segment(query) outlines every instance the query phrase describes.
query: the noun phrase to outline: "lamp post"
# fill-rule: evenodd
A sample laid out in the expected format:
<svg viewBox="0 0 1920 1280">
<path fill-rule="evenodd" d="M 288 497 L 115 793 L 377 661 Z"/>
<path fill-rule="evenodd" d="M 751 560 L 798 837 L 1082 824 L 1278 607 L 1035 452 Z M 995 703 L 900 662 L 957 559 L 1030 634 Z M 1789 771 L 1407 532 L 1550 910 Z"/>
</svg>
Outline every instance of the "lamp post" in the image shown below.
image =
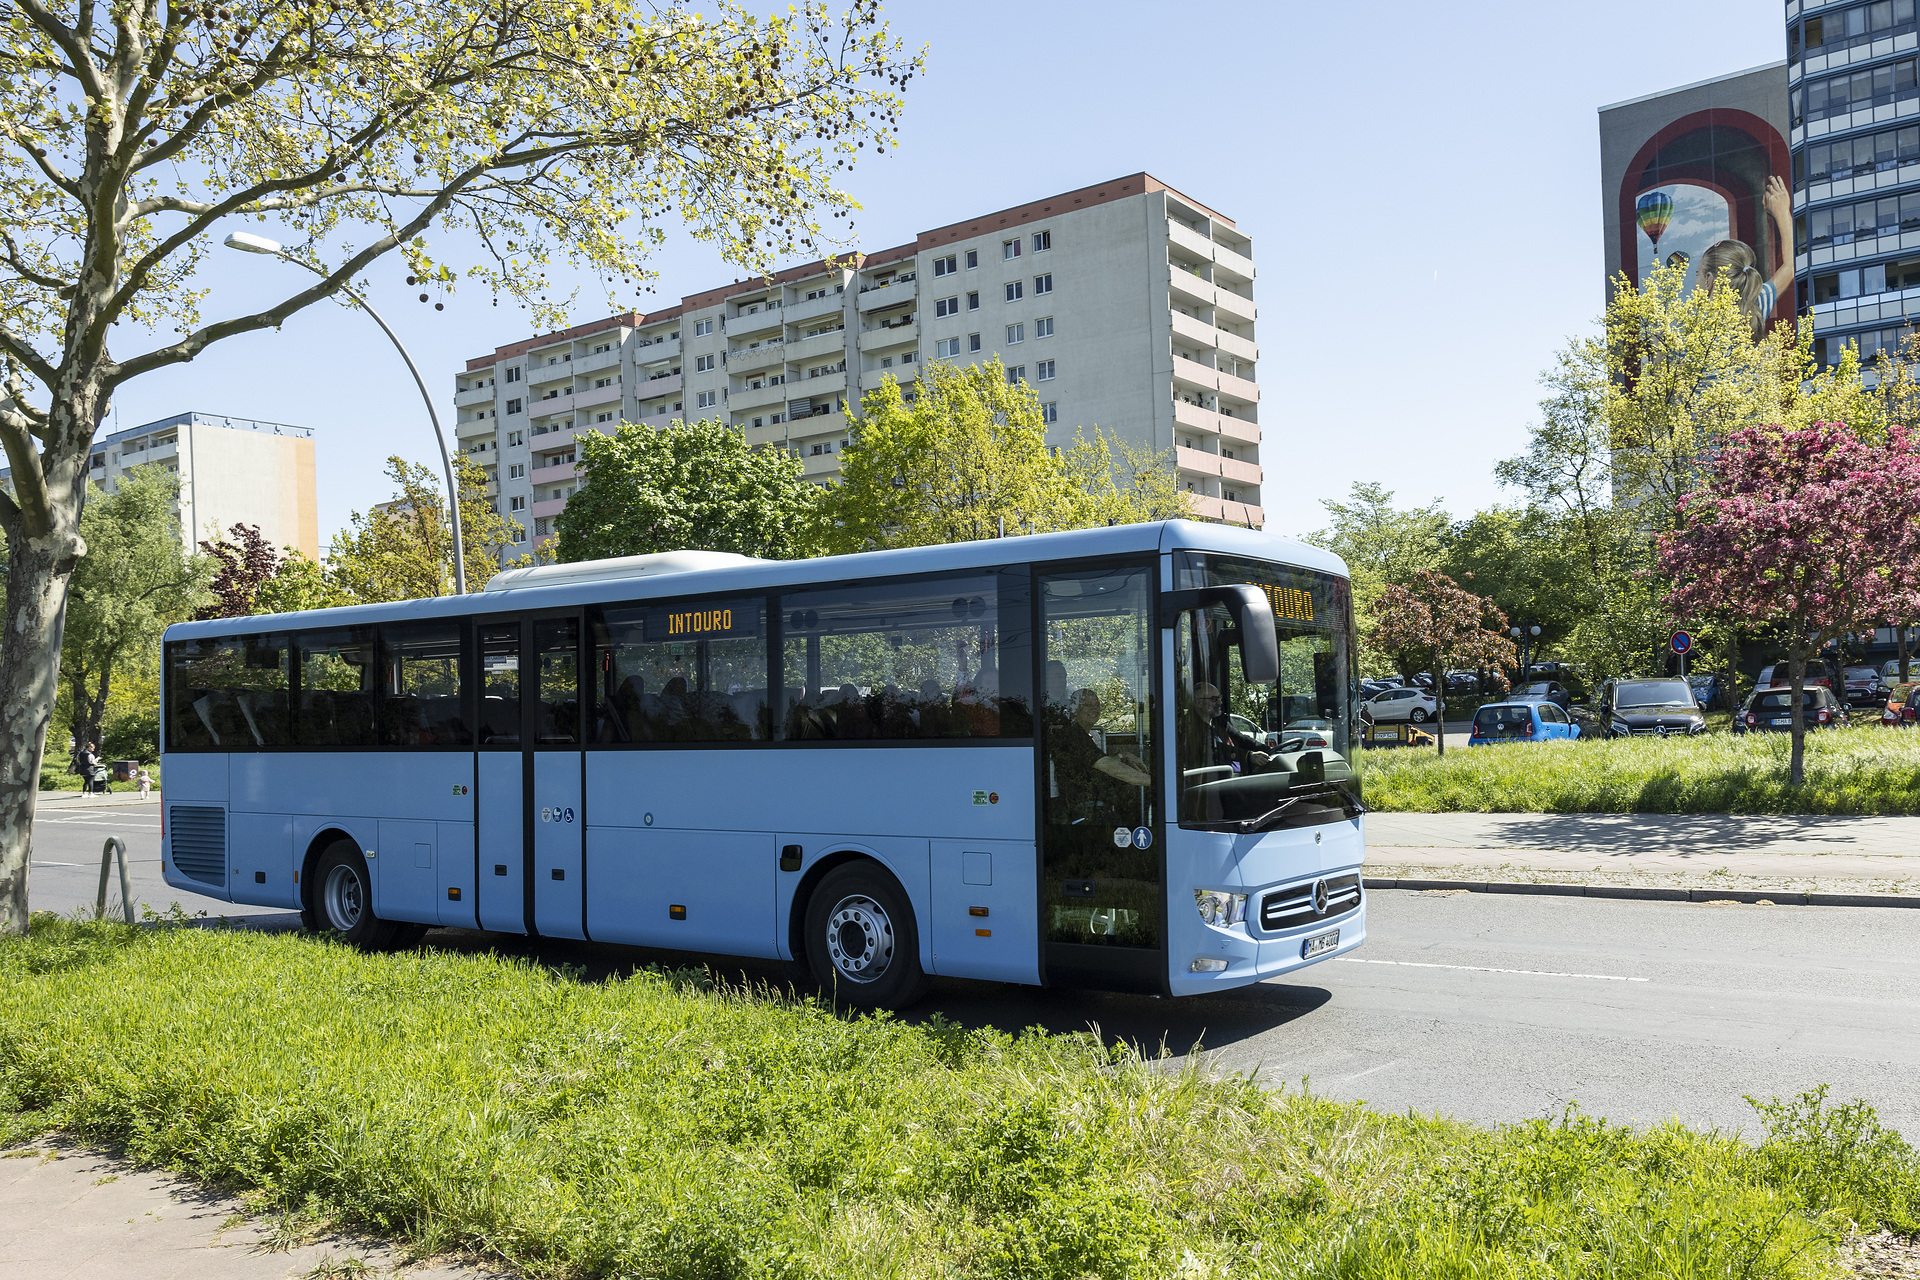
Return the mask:
<svg viewBox="0 0 1920 1280">
<path fill-rule="evenodd" d="M 437 411 L 416 365 L 395 332 L 361 295 L 348 286 L 342 285 L 341 290 L 358 303 L 379 326 L 396 348 L 413 377 L 425 403 L 440 451 L 447 481 L 454 557 L 455 594 L 466 595 L 463 537 L 457 483 Z M 228 235 L 223 242 L 226 247 L 250 253 L 273 256 L 304 267 L 324 277 L 326 273 L 320 269 L 288 254 L 278 242 L 245 232 L 236 232 Z"/>
</svg>

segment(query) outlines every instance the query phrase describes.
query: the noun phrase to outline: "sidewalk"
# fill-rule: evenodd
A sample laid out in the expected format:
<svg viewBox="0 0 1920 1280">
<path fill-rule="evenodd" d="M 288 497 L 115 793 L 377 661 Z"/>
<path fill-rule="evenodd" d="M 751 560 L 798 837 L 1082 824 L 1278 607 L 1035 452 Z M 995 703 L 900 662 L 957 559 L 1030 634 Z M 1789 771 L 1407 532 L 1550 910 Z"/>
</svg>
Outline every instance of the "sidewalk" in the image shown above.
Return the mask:
<svg viewBox="0 0 1920 1280">
<path fill-rule="evenodd" d="M 129 787 L 124 784 L 116 784 L 123 788 L 104 795 L 64 790 L 41 791 L 37 793 L 37 805 L 55 805 L 61 808 L 90 807 L 110 807 L 129 804 L 156 803 L 161 799 L 161 791 L 156 787 L 146 799 L 142 799 L 136 787 Z"/>
<path fill-rule="evenodd" d="M 1410 878 L 1548 884 L 1739 889 L 1755 892 L 1920 896 L 1920 817 L 1864 817 L 1596 814 L 1372 813 L 1366 817 L 1370 879 Z"/>
<path fill-rule="evenodd" d="M 404 1276 L 419 1280 L 476 1280 L 482 1273 L 425 1263 L 409 1266 L 401 1254 L 373 1242 L 328 1235 L 310 1240 L 278 1238 L 266 1220 L 252 1216 L 238 1199 L 149 1171 L 140 1171 L 101 1153 L 44 1141 L 0 1157 L 0 1253 L 8 1280 L 175 1280 L 292 1280 L 297 1277 Z"/>
</svg>

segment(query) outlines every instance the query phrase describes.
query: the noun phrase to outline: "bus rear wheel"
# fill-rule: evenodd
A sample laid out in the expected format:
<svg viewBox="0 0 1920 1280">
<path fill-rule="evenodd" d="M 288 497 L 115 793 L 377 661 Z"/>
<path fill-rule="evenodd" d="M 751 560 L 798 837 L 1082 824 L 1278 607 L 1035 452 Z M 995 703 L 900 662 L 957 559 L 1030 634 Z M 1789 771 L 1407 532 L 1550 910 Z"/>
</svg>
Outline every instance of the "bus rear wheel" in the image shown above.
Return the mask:
<svg viewBox="0 0 1920 1280">
<path fill-rule="evenodd" d="M 927 978 L 920 964 L 917 930 L 909 901 L 892 877 L 869 863 L 854 862 L 835 869 L 820 882 L 809 899 L 805 920 L 804 954 L 812 974 L 833 1000 L 864 1008 L 901 1009 L 919 999 L 927 988 Z"/>
<path fill-rule="evenodd" d="M 351 841 L 338 841 L 327 849 L 317 862 L 310 891 L 313 897 L 311 915 L 320 932 L 330 933 L 355 946 L 370 950 L 385 950 L 397 944 L 404 930 L 400 924 L 378 918 L 372 908 L 371 878 L 360 850 Z"/>
</svg>

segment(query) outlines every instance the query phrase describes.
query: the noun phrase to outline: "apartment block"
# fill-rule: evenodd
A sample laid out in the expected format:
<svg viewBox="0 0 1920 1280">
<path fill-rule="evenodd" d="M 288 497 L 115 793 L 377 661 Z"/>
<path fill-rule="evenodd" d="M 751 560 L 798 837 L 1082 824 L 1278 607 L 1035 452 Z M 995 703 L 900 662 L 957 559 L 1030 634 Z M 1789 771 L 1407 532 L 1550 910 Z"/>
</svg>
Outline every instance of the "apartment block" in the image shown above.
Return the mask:
<svg viewBox="0 0 1920 1280">
<path fill-rule="evenodd" d="M 183 544 L 192 552 L 200 540 L 224 536 L 234 523 L 257 525 L 273 547 L 294 547 L 310 558 L 319 559 L 313 430 L 307 427 L 206 414 L 191 411 L 96 438 L 91 451 L 89 480 L 110 494 L 130 468 L 156 464 L 178 475 L 180 486 L 179 511 Z M 7 484 L 11 473 L 0 470 L 0 485 Z"/>
<path fill-rule="evenodd" d="M 831 482 L 848 439 L 847 407 L 893 376 L 908 396 L 926 361 L 984 362 L 996 356 L 1037 392 L 1056 442 L 1097 425 L 1139 446 L 1170 454 L 1196 514 L 1257 527 L 1263 523 L 1252 244 L 1229 219 L 1143 173 L 935 228 L 909 243 L 683 296 L 672 308 L 620 315 L 505 345 L 466 364 L 455 384 L 458 448 L 487 471 L 495 502 L 539 543 L 577 487 L 577 436 L 625 421 L 654 425 L 716 417 L 743 429 L 750 445 L 784 449 L 803 460 L 809 479 Z"/>
</svg>

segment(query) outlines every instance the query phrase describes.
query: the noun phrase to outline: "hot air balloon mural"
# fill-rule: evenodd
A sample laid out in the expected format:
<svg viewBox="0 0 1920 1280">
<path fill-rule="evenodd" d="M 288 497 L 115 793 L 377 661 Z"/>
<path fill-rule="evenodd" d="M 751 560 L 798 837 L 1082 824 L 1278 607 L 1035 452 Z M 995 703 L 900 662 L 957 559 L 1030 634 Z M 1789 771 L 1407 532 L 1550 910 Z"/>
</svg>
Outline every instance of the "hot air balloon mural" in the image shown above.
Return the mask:
<svg viewBox="0 0 1920 1280">
<path fill-rule="evenodd" d="M 1665 191 L 1652 191 L 1641 196 L 1637 202 L 1636 210 L 1639 229 L 1648 236 L 1653 245 L 1656 255 L 1659 240 L 1669 226 L 1674 209 L 1674 201 Z"/>
</svg>

